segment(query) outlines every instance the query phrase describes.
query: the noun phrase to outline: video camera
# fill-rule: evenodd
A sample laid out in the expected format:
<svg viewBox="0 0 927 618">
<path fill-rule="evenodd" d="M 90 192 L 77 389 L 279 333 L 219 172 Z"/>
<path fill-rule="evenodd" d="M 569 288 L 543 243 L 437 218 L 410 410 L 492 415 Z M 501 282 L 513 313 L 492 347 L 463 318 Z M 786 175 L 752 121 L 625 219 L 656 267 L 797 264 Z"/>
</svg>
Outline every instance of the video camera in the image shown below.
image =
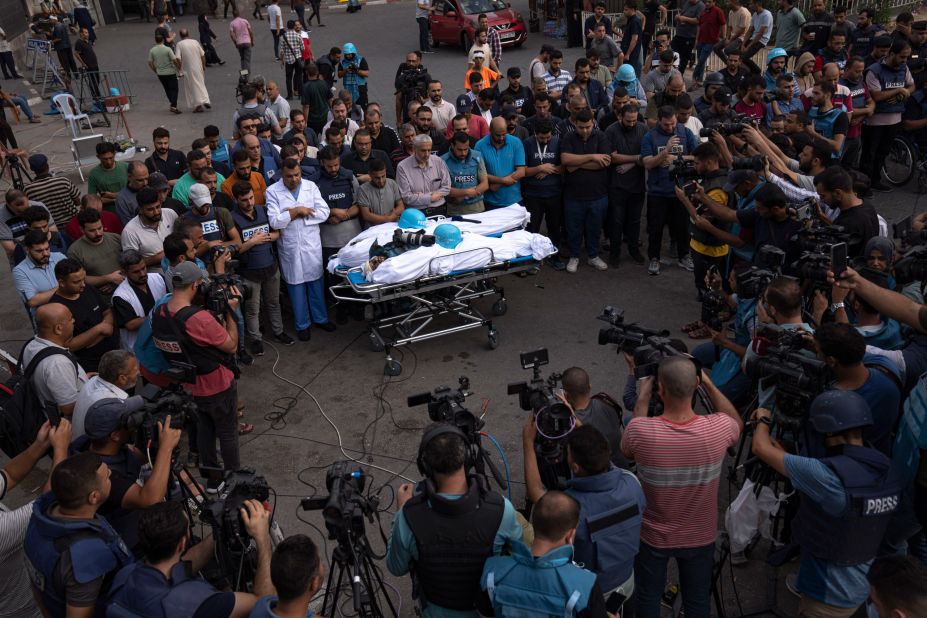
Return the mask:
<svg viewBox="0 0 927 618">
<path fill-rule="evenodd" d="M 250 288 L 244 286 L 241 277 L 233 273 L 213 274 L 208 282 L 200 286 L 204 308 L 217 317 L 224 317 L 230 310 L 229 302 L 234 299 L 240 302 L 249 298 L 250 294 Z M 234 293 L 233 288 L 239 291 Z"/>
<path fill-rule="evenodd" d="M 922 281 L 927 279 L 927 245 L 921 244 L 916 244 L 905 251 L 899 261 L 895 263 L 894 268 L 895 278 L 898 284 L 902 286 L 915 281 Z"/>
<path fill-rule="evenodd" d="M 737 292 L 740 297 L 746 299 L 758 298 L 773 279 L 780 274 L 786 257 L 785 252 L 773 245 L 764 245 L 758 250 L 754 260 L 754 264 L 737 275 Z"/>
<path fill-rule="evenodd" d="M 165 423 L 167 415 L 171 417 L 170 426 L 175 429 L 182 429 L 196 423 L 198 419 L 198 411 L 192 395 L 176 384 L 162 390 L 151 383 L 140 389 L 138 394 L 146 401 L 145 405 L 125 418 L 125 427 L 135 435 L 134 445 L 141 451 L 157 452 L 159 445 L 158 423 Z"/>
<path fill-rule="evenodd" d="M 705 138 L 711 138 L 714 131 L 716 131 L 723 136 L 735 135 L 741 133 L 747 124 L 740 122 L 723 122 L 707 127 L 703 127 L 699 132 L 699 136 Z"/>
<path fill-rule="evenodd" d="M 676 157 L 673 161 L 672 167 L 669 171 L 669 175 L 671 179 L 681 186 L 685 185 L 689 181 L 694 181 L 700 176 L 695 169 L 694 162 L 683 158 L 682 154 L 677 153 Z"/>
<path fill-rule="evenodd" d="M 265 478 L 257 474 L 254 468 L 243 468 L 236 471 L 228 471 L 219 487 L 217 498 L 202 512 L 201 519 L 213 527 L 214 534 L 218 531 L 222 538 L 226 540 L 238 539 L 243 541 L 248 540 L 249 536 L 242 521 L 240 511 L 245 501 L 253 499 L 263 503 L 268 500 L 270 493 L 270 488 Z M 242 541 L 241 545 L 247 545 Z"/>
<path fill-rule="evenodd" d="M 637 324 L 625 324 L 623 310 L 606 304 L 601 315 L 596 318 L 609 323 L 612 328 L 600 329 L 598 336 L 598 345 L 618 344 L 618 352 L 627 352 L 632 353 L 638 347 L 644 344 L 648 337 L 658 337 L 665 338 L 669 336 L 669 330 L 654 330 L 643 327 Z"/>
<path fill-rule="evenodd" d="M 534 412 L 537 435 L 535 442 L 535 450 L 539 457 L 552 464 L 560 464 L 566 461 L 563 441 L 576 425 L 571 408 L 555 393 L 555 389 L 562 378 L 561 374 L 554 372 L 545 379 L 541 377 L 541 367 L 549 363 L 548 351 L 544 348 L 520 354 L 521 368 L 532 370 L 533 374 L 531 381 L 508 384 L 508 395 L 518 395 L 520 409 Z"/>
<path fill-rule="evenodd" d="M 352 538 L 359 538 L 365 535 L 365 515 L 371 522 L 379 503 L 376 497 L 364 497 L 363 492 L 368 478 L 361 469 L 351 469 L 353 462 L 343 460 L 332 463 L 326 472 L 326 488 L 329 493 L 327 497 L 302 499 L 300 505 L 303 510 L 321 510 L 330 538 L 343 542 L 349 542 Z"/>
<path fill-rule="evenodd" d="M 431 77 L 425 68 L 421 66 L 415 67 L 409 67 L 404 63 L 396 80 L 397 91 L 400 93 L 405 104 L 411 101 L 424 99 L 427 95 L 427 88 Z"/>
<path fill-rule="evenodd" d="M 456 427 L 464 436 L 475 464 L 475 473 L 482 484 L 486 482 L 485 468 L 488 467 L 496 483 L 504 490 L 508 486 L 498 469 L 482 448 L 481 439 L 481 431 L 485 425 L 482 419 L 464 407 L 465 399 L 473 393 L 469 391 L 470 381 L 465 375 L 458 378 L 458 389 L 453 392 L 449 386 L 438 387 L 433 391 L 407 397 L 407 406 L 414 407 L 427 404 L 428 415 L 433 422 L 450 424 Z"/>
<path fill-rule="evenodd" d="M 760 172 L 765 169 L 766 159 L 764 155 L 755 155 L 748 157 L 736 157 L 732 159 L 731 171 L 738 170 L 751 170 L 755 172 Z"/>
<path fill-rule="evenodd" d="M 854 237 L 842 226 L 836 225 L 831 225 L 817 224 L 799 231 L 797 235 L 800 248 L 805 252 L 818 253 L 829 253 L 832 246 L 840 243 L 853 244 Z"/>
<path fill-rule="evenodd" d="M 250 73 L 248 69 L 241 69 L 239 72 L 239 77 L 236 86 L 235 95 L 239 104 L 243 104 L 243 88 L 248 85 L 250 78 Z"/>
<path fill-rule="evenodd" d="M 824 362 L 807 353 L 805 338 L 809 333 L 802 331 L 789 331 L 773 325 L 765 325 L 756 330 L 755 337 L 759 339 L 763 355 L 748 355 L 744 371 L 752 380 L 767 379 L 766 386 L 775 385 L 775 420 L 786 428 L 801 429 L 807 416 L 809 407 L 814 398 L 823 391 L 831 378 L 830 371 Z"/>
</svg>

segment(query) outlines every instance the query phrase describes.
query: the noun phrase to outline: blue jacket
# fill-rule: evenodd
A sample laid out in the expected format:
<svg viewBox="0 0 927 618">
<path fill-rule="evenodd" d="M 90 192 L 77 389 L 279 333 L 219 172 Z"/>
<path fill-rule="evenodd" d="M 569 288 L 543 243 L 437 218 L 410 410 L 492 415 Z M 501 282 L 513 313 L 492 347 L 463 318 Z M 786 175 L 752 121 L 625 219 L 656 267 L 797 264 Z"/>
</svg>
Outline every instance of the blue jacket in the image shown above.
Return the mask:
<svg viewBox="0 0 927 618">
<path fill-rule="evenodd" d="M 616 588 L 630 578 L 633 572 L 634 560 L 639 548 L 641 522 L 646 502 L 640 483 L 634 475 L 627 471 L 611 466 L 607 472 L 591 476 L 575 477 L 568 481 L 566 492 L 581 504 L 580 519 L 574 543 L 576 561 L 596 574 L 603 592 Z"/>
<path fill-rule="evenodd" d="M 481 588 L 486 591 L 492 603 L 495 616 L 501 618 L 518 616 L 553 617 L 575 616 L 586 608 L 596 582 L 596 575 L 572 563 L 572 549 L 569 545 L 561 546 L 535 559 L 528 547 L 519 542 L 512 545 L 512 556 L 498 556 L 489 558 L 486 562 L 481 580 Z"/>
</svg>

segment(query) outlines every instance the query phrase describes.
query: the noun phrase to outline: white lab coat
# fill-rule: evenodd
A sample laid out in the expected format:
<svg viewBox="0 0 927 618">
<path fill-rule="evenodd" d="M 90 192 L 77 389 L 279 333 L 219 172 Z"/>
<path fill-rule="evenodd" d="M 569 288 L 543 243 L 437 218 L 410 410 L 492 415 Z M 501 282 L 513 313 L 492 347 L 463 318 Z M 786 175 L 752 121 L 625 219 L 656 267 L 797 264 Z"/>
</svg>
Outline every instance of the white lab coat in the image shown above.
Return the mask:
<svg viewBox="0 0 927 618">
<path fill-rule="evenodd" d="M 270 227 L 281 231 L 280 238 L 276 241 L 282 275 L 285 282 L 293 285 L 315 281 L 323 276 L 322 253 L 319 225 L 328 219 L 330 211 L 316 184 L 308 180 L 302 179 L 297 198 L 285 187 L 282 178 L 266 189 L 266 205 Z M 308 218 L 291 219 L 287 210 L 299 206 L 304 206 L 314 209 L 315 214 Z"/>
</svg>

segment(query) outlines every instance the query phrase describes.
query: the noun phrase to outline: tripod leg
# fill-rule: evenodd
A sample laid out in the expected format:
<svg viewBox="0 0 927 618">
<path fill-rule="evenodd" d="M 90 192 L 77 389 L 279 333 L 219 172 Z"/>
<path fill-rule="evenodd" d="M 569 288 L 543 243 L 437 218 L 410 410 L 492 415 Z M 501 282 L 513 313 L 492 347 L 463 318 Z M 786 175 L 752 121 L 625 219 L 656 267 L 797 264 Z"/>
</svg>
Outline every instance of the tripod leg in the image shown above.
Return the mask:
<svg viewBox="0 0 927 618">
<path fill-rule="evenodd" d="M 335 557 L 333 553 L 327 586 L 325 596 L 323 601 L 322 616 L 334 616 L 334 610 L 337 606 L 338 599 L 344 573 L 344 567 L 339 560 Z M 332 584 L 335 578 L 336 569 L 338 571 L 337 584 L 333 589 Z M 329 611 L 329 600 L 332 600 L 331 611 Z"/>
<path fill-rule="evenodd" d="M 364 569 L 367 575 L 368 591 L 371 592 L 370 596 L 375 609 L 377 616 L 386 616 L 380 608 L 376 600 L 376 595 L 372 592 L 382 592 L 388 606 L 389 606 L 391 614 L 394 618 L 398 618 L 399 615 L 396 609 L 380 574 L 372 563 L 370 557 L 365 555 L 363 559 Z"/>
</svg>

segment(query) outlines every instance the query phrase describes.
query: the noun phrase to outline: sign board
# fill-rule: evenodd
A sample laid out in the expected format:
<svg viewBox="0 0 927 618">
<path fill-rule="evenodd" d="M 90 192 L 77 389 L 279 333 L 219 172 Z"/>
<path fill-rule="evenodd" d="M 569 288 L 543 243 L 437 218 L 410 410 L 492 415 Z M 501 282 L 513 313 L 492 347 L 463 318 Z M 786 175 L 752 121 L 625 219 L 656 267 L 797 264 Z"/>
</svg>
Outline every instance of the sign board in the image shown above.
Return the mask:
<svg viewBox="0 0 927 618">
<path fill-rule="evenodd" d="M 51 50 L 51 41 L 40 39 L 29 38 L 26 42 L 26 49 L 42 53 L 49 53 Z"/>
</svg>

